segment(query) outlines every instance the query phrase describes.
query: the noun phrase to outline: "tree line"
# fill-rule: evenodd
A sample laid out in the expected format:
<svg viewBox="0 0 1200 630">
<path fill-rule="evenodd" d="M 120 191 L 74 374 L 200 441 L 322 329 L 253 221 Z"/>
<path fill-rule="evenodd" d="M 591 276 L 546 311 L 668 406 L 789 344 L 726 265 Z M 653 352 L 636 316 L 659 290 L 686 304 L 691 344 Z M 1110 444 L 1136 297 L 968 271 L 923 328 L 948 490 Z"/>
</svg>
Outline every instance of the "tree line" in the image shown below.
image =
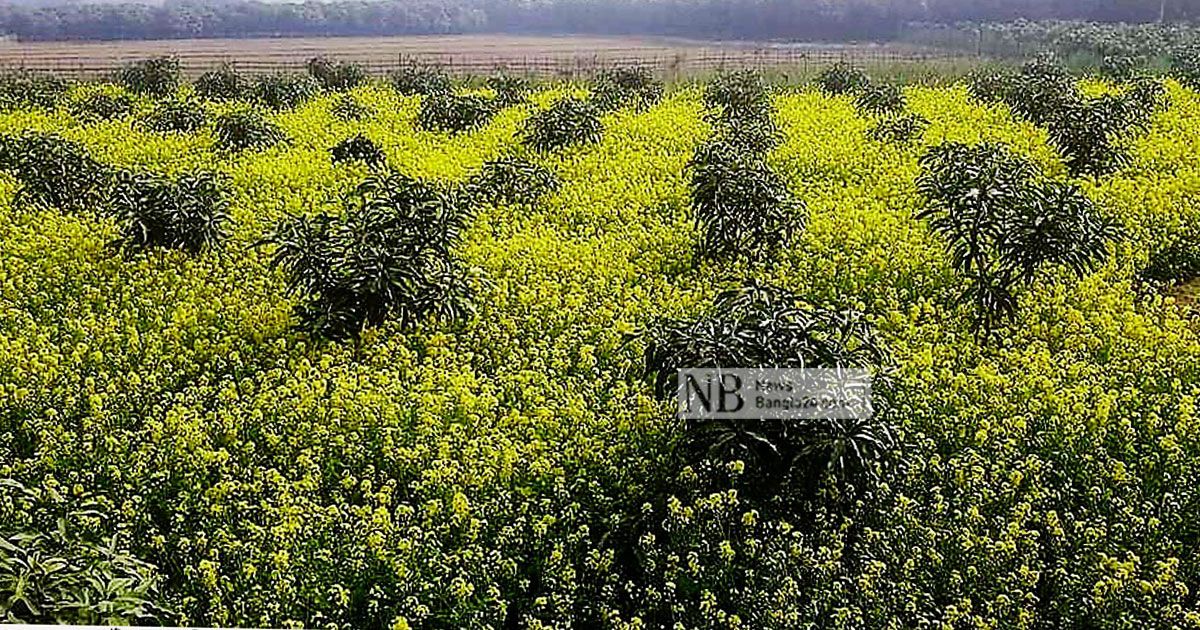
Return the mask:
<svg viewBox="0 0 1200 630">
<path fill-rule="evenodd" d="M 254 0 L 169 0 L 161 5 L 134 3 L 75 4 L 35 7 L 0 4 L 0 31 L 23 40 L 98 40 L 215 37 L 387 35 L 493 32 L 538 33 L 650 34 L 718 38 L 832 40 L 888 40 L 897 36 L 905 24 L 912 22 L 1006 21 L 1018 18 L 1140 22 L 1193 20 L 1200 17 L 1200 0 L 401 0 L 271 3 Z"/>
</svg>

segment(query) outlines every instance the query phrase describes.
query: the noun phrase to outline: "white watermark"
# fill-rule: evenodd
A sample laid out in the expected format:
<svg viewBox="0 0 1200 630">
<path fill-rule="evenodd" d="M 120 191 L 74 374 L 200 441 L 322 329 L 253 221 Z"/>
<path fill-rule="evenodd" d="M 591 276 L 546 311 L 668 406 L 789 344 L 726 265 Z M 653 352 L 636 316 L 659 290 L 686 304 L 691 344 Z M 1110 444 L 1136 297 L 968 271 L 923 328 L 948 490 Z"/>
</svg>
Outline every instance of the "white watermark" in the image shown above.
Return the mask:
<svg viewBox="0 0 1200 630">
<path fill-rule="evenodd" d="M 872 376 L 869 370 L 853 368 L 688 368 L 678 370 L 678 410 L 680 418 L 689 420 L 786 419 L 840 419 L 869 418 L 873 413 L 871 390 Z"/>
</svg>

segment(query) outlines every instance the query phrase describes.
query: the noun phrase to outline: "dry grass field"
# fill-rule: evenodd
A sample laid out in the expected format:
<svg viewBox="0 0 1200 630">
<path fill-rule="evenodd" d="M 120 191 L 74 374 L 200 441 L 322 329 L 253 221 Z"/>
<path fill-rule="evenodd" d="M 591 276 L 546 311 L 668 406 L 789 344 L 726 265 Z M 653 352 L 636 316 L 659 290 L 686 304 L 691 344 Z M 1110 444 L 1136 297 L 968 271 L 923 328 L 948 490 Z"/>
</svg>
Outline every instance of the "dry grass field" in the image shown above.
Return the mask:
<svg viewBox="0 0 1200 630">
<path fill-rule="evenodd" d="M 464 74 L 480 73 L 500 68 L 532 74 L 570 76 L 613 64 L 637 64 L 653 66 L 668 76 L 707 71 L 726 66 L 752 66 L 766 69 L 788 66 L 802 69 L 845 59 L 865 64 L 919 62 L 948 57 L 945 53 L 911 46 L 866 44 L 776 44 L 737 42 L 709 42 L 670 38 L 571 36 L 451 35 L 445 36 L 219 39 L 93 42 L 0 42 L 0 65 L 6 69 L 23 68 L 54 71 L 79 78 L 97 77 L 133 60 L 165 55 L 178 56 L 186 74 L 195 75 L 225 62 L 247 73 L 258 73 L 299 70 L 309 57 L 324 55 L 359 63 L 375 74 L 384 74 L 406 57 L 440 64 L 454 72 Z"/>
</svg>

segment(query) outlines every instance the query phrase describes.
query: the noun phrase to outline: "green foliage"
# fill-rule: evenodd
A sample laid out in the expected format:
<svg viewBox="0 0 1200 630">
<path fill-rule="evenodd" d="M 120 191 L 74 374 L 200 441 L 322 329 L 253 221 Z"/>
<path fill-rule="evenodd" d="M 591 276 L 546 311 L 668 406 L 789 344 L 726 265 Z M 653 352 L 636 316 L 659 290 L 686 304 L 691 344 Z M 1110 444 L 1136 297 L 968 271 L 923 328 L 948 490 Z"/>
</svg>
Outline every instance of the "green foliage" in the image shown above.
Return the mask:
<svg viewBox="0 0 1200 630">
<path fill-rule="evenodd" d="M 505 157 L 485 162 L 480 171 L 471 177 L 467 185 L 471 197 L 485 203 L 532 206 L 544 195 L 559 188 L 561 182 L 552 170 L 518 157 Z"/>
<path fill-rule="evenodd" d="M 1152 254 L 1147 264 L 1138 275 L 1139 280 L 1157 285 L 1168 285 L 1190 281 L 1200 276 L 1200 249 L 1194 240 L 1173 243 Z"/>
<path fill-rule="evenodd" d="M 1126 109 L 1124 114 L 1126 123 L 1132 126 L 1144 129 L 1149 127 L 1150 119 L 1153 114 L 1165 109 L 1169 106 L 1169 97 L 1165 86 L 1161 80 L 1151 77 L 1138 77 L 1127 83 L 1127 89 L 1123 94 L 1124 98 L 1123 105 Z"/>
<path fill-rule="evenodd" d="M 53 108 L 69 88 L 66 81 L 52 74 L 26 71 L 16 71 L 0 74 L 0 108 L 7 109 L 32 108 Z"/>
<path fill-rule="evenodd" d="M 227 235 L 225 225 L 229 220 L 229 201 L 220 177 L 212 173 L 201 172 L 193 174 L 185 174 L 174 180 L 162 176 L 137 173 L 121 173 L 114 186 L 112 202 L 121 230 L 116 246 L 129 253 L 157 248 L 176 249 L 195 254 L 216 248 Z"/>
<path fill-rule="evenodd" d="M 423 96 L 417 119 L 418 126 L 426 130 L 444 132 L 463 132 L 478 128 L 486 124 L 498 111 L 497 104 L 493 99 L 476 94 L 458 95 L 446 92 Z"/>
<path fill-rule="evenodd" d="M 759 73 L 749 70 L 720 74 L 706 85 L 703 100 L 706 107 L 705 117 L 714 127 L 714 139 L 737 150 L 761 157 L 777 146 L 782 139 L 782 135 L 772 116 L 773 109 L 770 95 Z"/>
<path fill-rule="evenodd" d="M 734 148 L 739 152 L 743 152 L 764 159 L 769 152 L 778 146 L 783 139 L 783 134 L 768 112 L 754 118 L 737 118 L 726 121 L 719 121 L 715 123 L 713 139 Z"/>
<path fill-rule="evenodd" d="M 856 108 L 869 115 L 889 116 L 902 114 L 906 103 L 903 91 L 896 85 L 884 83 L 878 84 L 873 83 L 868 75 L 859 68 L 846 62 L 839 62 L 829 67 L 820 74 L 817 81 L 820 90 L 826 95 L 835 96 L 847 95 L 853 97 Z"/>
<path fill-rule="evenodd" d="M 910 144 L 919 139 L 929 125 L 929 121 L 919 114 L 907 113 L 902 113 L 886 116 L 876 121 L 868 132 L 872 139 L 879 142 L 901 144 Z"/>
<path fill-rule="evenodd" d="M 1060 57 L 1052 52 L 1042 52 L 1020 66 L 1018 76 L 1024 82 L 1031 85 L 1039 83 L 1046 84 L 1041 87 L 1047 90 L 1053 87 L 1063 87 L 1067 97 L 1074 90 L 1070 89 L 1074 82 L 1070 72 L 1063 64 Z"/>
<path fill-rule="evenodd" d="M 400 68 L 390 75 L 390 83 L 398 93 L 405 96 L 418 95 L 430 96 L 435 94 L 450 93 L 453 89 L 453 83 L 449 75 L 438 66 L 424 64 L 412 59 L 402 61 Z"/>
<path fill-rule="evenodd" d="M 1138 69 L 1142 64 L 1135 57 L 1124 55 L 1108 55 L 1103 58 L 1099 68 L 1100 74 L 1107 78 L 1118 81 L 1127 81 L 1134 78 Z"/>
<path fill-rule="evenodd" d="M 216 146 L 226 151 L 237 152 L 251 149 L 255 150 L 268 148 L 288 141 L 287 135 L 282 129 L 253 110 L 244 108 L 227 112 L 217 117 L 215 122 L 214 131 Z"/>
<path fill-rule="evenodd" d="M 1040 125 L 1046 124 L 1059 112 L 1078 99 L 1074 80 L 1066 69 L 1051 55 L 1041 55 L 1024 65 L 1013 80 L 1013 88 L 1006 96 L 1005 103 L 1018 115 Z"/>
<path fill-rule="evenodd" d="M 1014 317 L 1017 307 L 1016 286 L 1033 282 L 1040 267 L 1059 264 L 1080 277 L 1094 269 L 1108 253 L 1108 243 L 1118 236 L 1118 228 L 1100 216 L 1091 201 L 1074 185 L 1045 180 L 1034 165 L 999 146 L 984 144 L 973 147 L 955 143 L 946 143 L 930 149 L 920 160 L 922 169 L 916 185 L 930 205 L 917 216 L 929 220 L 931 228 L 947 242 L 955 270 L 970 283 L 960 300 L 976 308 L 975 329 L 990 334 L 998 325 Z"/>
<path fill-rule="evenodd" d="M 196 81 L 194 86 L 197 96 L 205 99 L 217 101 L 235 100 L 244 96 L 249 89 L 245 80 L 230 65 L 223 65 L 215 69 L 204 73 Z"/>
<path fill-rule="evenodd" d="M 1072 174 L 1098 176 L 1109 174 L 1125 166 L 1129 160 L 1128 155 L 1115 141 L 1132 123 L 1124 98 L 1106 95 L 1095 99 L 1079 100 L 1063 104 L 1047 123 L 1051 141 L 1059 150 Z"/>
<path fill-rule="evenodd" d="M 1170 57 L 1170 70 L 1172 75 L 1194 89 L 1200 88 L 1200 41 L 1179 46 L 1172 51 Z"/>
<path fill-rule="evenodd" d="M 309 76 L 316 80 L 323 89 L 330 91 L 346 91 L 358 86 L 366 81 L 367 75 L 361 66 L 348 62 L 339 62 L 323 56 L 309 58 L 306 64 L 306 68 Z"/>
<path fill-rule="evenodd" d="M 525 102 L 531 89 L 531 83 L 527 78 L 507 73 L 499 72 L 488 77 L 485 83 L 486 87 L 494 91 L 496 103 L 501 107 L 506 107 L 515 105 Z"/>
<path fill-rule="evenodd" d="M 331 112 L 334 117 L 341 121 L 348 122 L 362 120 L 369 117 L 373 114 L 372 110 L 361 102 L 351 94 L 340 94 L 333 99 L 331 106 Z"/>
<path fill-rule="evenodd" d="M 969 84 L 970 91 L 978 99 L 984 102 L 1001 102 L 1009 106 L 1013 113 L 1039 125 L 1046 124 L 1057 112 L 1078 99 L 1073 79 L 1065 68 L 1059 64 L 1053 55 L 1041 55 L 1022 66 L 1018 72 L 993 71 L 973 74 Z"/>
<path fill-rule="evenodd" d="M 1051 142 L 1062 154 L 1072 174 L 1098 176 L 1109 174 L 1125 166 L 1130 159 L 1122 142 L 1128 134 L 1145 132 L 1149 127 L 1153 115 L 1166 106 L 1165 90 L 1159 81 L 1152 79 L 1143 79 L 1135 82 L 1119 95 L 1108 94 L 1092 98 L 1080 97 L 1062 104 L 1059 110 L 1055 111 L 1047 124 Z"/>
<path fill-rule="evenodd" d="M 690 198 L 695 223 L 701 234 L 699 248 L 701 255 L 711 258 L 727 258 L 746 257 L 753 259 L 769 258 L 804 228 L 807 213 L 803 203 L 792 195 L 785 181 L 768 166 L 761 157 L 725 142 L 711 141 L 699 148 L 687 166 L 691 173 Z"/>
<path fill-rule="evenodd" d="M 977 100 L 983 103 L 1007 103 L 1017 88 L 1016 75 L 1007 72 L 991 70 L 974 70 L 967 78 L 967 87 L 972 96 Z"/>
<path fill-rule="evenodd" d="M 117 74 L 117 82 L 133 93 L 155 97 L 164 97 L 172 95 L 178 87 L 181 81 L 181 73 L 179 60 L 173 57 L 159 57 L 135 62 L 120 69 Z"/>
<path fill-rule="evenodd" d="M 855 105 L 866 113 L 877 115 L 891 115 L 898 114 L 904 110 L 906 102 L 903 93 L 899 87 L 891 84 L 879 84 L 865 87 L 855 95 Z"/>
<path fill-rule="evenodd" d="M 663 85 L 647 67 L 615 67 L 603 70 L 595 78 L 591 91 L 591 99 L 601 111 L 613 111 L 626 106 L 642 109 L 653 105 L 661 99 L 663 94 Z"/>
<path fill-rule="evenodd" d="M 266 241 L 276 246 L 272 263 L 287 273 L 290 289 L 306 300 L 296 309 L 302 328 L 331 340 L 357 337 L 365 328 L 378 326 L 393 318 L 405 329 L 429 318 L 455 320 L 466 318 L 472 311 L 465 274 L 450 249 L 458 242 L 467 211 L 457 206 L 453 197 L 432 185 L 400 174 L 390 173 L 369 176 L 347 199 L 344 215 L 337 218 L 326 214 L 296 217 L 282 223 Z"/>
<path fill-rule="evenodd" d="M 66 506 L 56 506 L 54 487 L 28 488 L 10 477 L 0 480 L 0 622 L 20 624 L 120 625 L 162 622 L 167 612 L 154 604 L 161 596 L 162 577 L 155 567 L 130 554 L 117 534 L 101 538 L 96 526 L 109 520 L 102 502 L 91 496 L 72 496 Z"/>
<path fill-rule="evenodd" d="M 145 126 L 154 131 L 165 133 L 177 132 L 182 133 L 191 133 L 203 128 L 208 122 L 208 112 L 197 102 L 191 99 L 177 98 L 159 102 L 143 121 Z"/>
<path fill-rule="evenodd" d="M 826 94 L 835 96 L 840 95 L 854 95 L 864 90 L 871 84 L 871 80 L 862 69 L 847 62 L 837 62 L 821 72 L 817 79 L 818 87 Z"/>
<path fill-rule="evenodd" d="M 112 177 L 110 169 L 95 160 L 83 146 L 53 134 L 26 131 L 19 135 L 0 136 L 0 168 L 13 174 L 20 184 L 15 200 L 18 205 L 40 208 L 56 208 L 66 212 L 90 212 L 106 206 Z"/>
<path fill-rule="evenodd" d="M 82 91 L 71 96 L 68 105 L 68 109 L 71 114 L 82 121 L 91 122 L 112 120 L 129 115 L 134 109 L 134 98 L 126 91 L 115 86 L 97 86 Z"/>
<path fill-rule="evenodd" d="M 528 119 L 523 136 L 523 141 L 526 146 L 538 151 L 552 151 L 573 145 L 599 142 L 603 132 L 603 125 L 600 119 L 600 111 L 591 102 L 571 97 L 566 97 L 557 101 L 549 108 L 538 111 Z"/>
<path fill-rule="evenodd" d="M 251 87 L 249 91 L 251 99 L 261 105 L 274 110 L 283 110 L 295 108 L 313 98 L 320 92 L 320 84 L 313 77 L 306 75 L 294 75 L 275 74 L 260 76 Z"/>
<path fill-rule="evenodd" d="M 358 133 L 351 137 L 341 141 L 331 149 L 331 159 L 334 164 L 339 164 L 355 162 L 360 162 L 372 167 L 383 166 L 386 162 L 386 156 L 380 147 L 365 135 Z"/>
<path fill-rule="evenodd" d="M 1157 80 L 1141 79 L 1132 82 L 1122 94 L 1089 97 L 1080 93 L 1070 75 L 1052 56 L 1043 55 L 1023 66 L 1018 74 L 996 74 L 977 76 L 971 84 L 972 93 L 979 99 L 1003 102 L 1016 114 L 1036 124 L 1045 126 L 1053 145 L 1059 150 L 1073 175 L 1102 176 L 1116 171 L 1129 161 L 1121 142 L 1122 137 L 1130 131 L 1145 129 L 1152 114 L 1165 104 L 1163 87 Z"/>
<path fill-rule="evenodd" d="M 679 388 L 678 370 L 696 368 L 880 368 L 887 359 L 873 328 L 857 313 L 802 307 L 799 297 L 786 290 L 750 281 L 718 295 L 710 313 L 696 320 L 660 320 L 651 326 L 645 357 L 645 373 L 659 398 L 673 401 Z M 873 463 L 896 445 L 893 428 L 883 419 L 881 403 L 875 414 L 857 419 L 690 419 L 686 421 L 684 442 L 693 465 L 707 458 L 717 462 L 744 461 L 757 480 L 776 489 L 789 484 L 811 489 L 828 472 L 843 479 L 874 474 Z"/>
<path fill-rule="evenodd" d="M 708 314 L 696 320 L 663 320 L 652 325 L 645 357 L 645 372 L 658 398 L 673 399 L 678 389 L 677 370 L 689 368 L 837 368 L 877 368 L 886 363 L 886 355 L 876 334 L 860 314 L 825 310 L 806 306 L 798 296 L 787 290 L 750 280 L 719 294 Z"/>
<path fill-rule="evenodd" d="M 716 120 L 727 122 L 741 120 L 759 120 L 770 117 L 771 105 L 770 96 L 760 74 L 752 69 L 720 73 L 705 86 L 703 100 L 706 110 L 713 113 Z"/>
</svg>

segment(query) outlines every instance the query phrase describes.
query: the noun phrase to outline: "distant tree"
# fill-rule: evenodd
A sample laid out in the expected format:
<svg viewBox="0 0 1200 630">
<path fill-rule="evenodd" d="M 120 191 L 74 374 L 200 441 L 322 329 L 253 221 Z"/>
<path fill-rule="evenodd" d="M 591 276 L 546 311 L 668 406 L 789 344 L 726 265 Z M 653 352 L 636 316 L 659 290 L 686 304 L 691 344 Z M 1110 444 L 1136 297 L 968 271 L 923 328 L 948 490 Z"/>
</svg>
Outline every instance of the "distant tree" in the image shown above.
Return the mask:
<svg viewBox="0 0 1200 630">
<path fill-rule="evenodd" d="M 196 92 L 201 97 L 213 100 L 231 100 L 241 97 L 247 90 L 246 83 L 239 74 L 228 65 L 224 65 L 216 69 L 203 73 L 195 83 Z"/>
<path fill-rule="evenodd" d="M 365 81 L 367 76 L 365 71 L 359 66 L 353 63 L 336 61 L 325 57 L 314 57 L 307 62 L 306 67 L 309 75 L 318 81 L 324 89 L 332 91 L 345 91 L 353 88 Z"/>
<path fill-rule="evenodd" d="M 168 96 L 174 92 L 180 83 L 180 64 L 177 58 L 169 57 L 158 57 L 139 61 L 124 67 L 117 74 L 117 79 L 125 88 L 134 93 L 158 97 Z"/>
</svg>

